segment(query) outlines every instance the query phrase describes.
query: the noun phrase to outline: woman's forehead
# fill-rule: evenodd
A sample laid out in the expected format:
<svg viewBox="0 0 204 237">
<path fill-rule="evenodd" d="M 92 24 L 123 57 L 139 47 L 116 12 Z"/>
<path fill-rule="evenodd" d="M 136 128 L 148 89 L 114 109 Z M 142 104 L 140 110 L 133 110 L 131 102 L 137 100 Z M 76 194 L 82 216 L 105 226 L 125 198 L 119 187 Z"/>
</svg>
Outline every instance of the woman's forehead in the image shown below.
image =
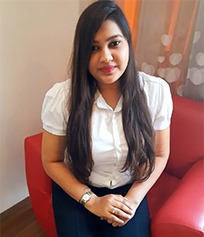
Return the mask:
<svg viewBox="0 0 204 237">
<path fill-rule="evenodd" d="M 108 40 L 114 37 L 124 37 L 122 32 L 120 28 L 114 21 L 110 20 L 107 20 L 103 22 L 99 29 L 94 36 L 94 41 L 100 41 L 100 39 L 103 39 L 101 38 Z"/>
</svg>

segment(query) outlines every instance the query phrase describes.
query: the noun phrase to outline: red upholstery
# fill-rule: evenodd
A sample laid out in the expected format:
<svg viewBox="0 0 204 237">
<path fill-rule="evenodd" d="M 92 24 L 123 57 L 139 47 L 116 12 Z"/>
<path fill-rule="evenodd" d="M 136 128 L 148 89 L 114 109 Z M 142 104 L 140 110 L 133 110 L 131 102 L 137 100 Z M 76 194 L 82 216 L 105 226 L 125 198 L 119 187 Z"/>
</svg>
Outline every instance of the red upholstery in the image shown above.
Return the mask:
<svg viewBox="0 0 204 237">
<path fill-rule="evenodd" d="M 203 187 L 204 181 L 204 169 L 203 165 L 204 151 L 204 103 L 173 95 L 174 105 L 174 109 L 171 128 L 171 151 L 169 161 L 167 167 L 157 182 L 153 187 L 148 194 L 148 200 L 152 222 L 151 225 L 152 237 L 200 237 L 204 235 L 204 191 Z M 42 167 L 41 158 L 41 143 L 42 133 L 25 138 L 25 151 L 26 173 L 28 187 L 32 203 L 36 216 L 48 237 L 57 237 L 54 221 L 51 199 L 51 181 L 45 173 Z"/>
<path fill-rule="evenodd" d="M 169 162 L 167 167 L 167 171 L 178 178 L 182 178 L 192 165 L 200 159 L 204 158 L 204 103 L 185 98 L 175 96 L 173 97 L 174 103 L 174 110 L 172 119 L 171 138 L 171 150 Z"/>
<path fill-rule="evenodd" d="M 203 189 L 204 181 L 204 164 L 203 160 L 197 162 L 193 166 L 187 173 L 181 181 L 178 188 L 176 190 L 169 198 L 153 219 L 152 224 L 152 237 L 173 237 L 171 236 L 180 237 L 184 236 L 187 237 L 199 237 L 204 236 L 204 193 Z"/>
<path fill-rule="evenodd" d="M 32 206 L 38 220 L 45 232 L 48 237 L 56 237 L 57 235 L 54 220 L 54 216 L 52 207 L 51 186 L 51 180 L 46 174 L 42 166 L 41 157 L 41 147 L 42 133 L 28 137 L 25 140 L 25 161 L 26 173 L 28 188 L 31 200 Z"/>
</svg>

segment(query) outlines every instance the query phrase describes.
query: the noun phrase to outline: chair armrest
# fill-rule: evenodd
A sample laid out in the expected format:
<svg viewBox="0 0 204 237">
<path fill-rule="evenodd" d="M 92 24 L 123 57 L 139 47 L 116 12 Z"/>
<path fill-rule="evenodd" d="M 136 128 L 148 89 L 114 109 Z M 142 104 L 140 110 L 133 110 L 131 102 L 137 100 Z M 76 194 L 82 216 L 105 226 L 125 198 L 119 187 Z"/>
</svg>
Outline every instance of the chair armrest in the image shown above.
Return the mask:
<svg viewBox="0 0 204 237">
<path fill-rule="evenodd" d="M 27 184 L 28 188 L 33 209 L 39 222 L 44 230 L 47 236 L 52 237 L 57 237 L 54 221 L 54 216 L 52 206 L 52 192 L 51 179 L 48 177 L 43 168 L 41 158 L 41 151 L 42 133 L 38 133 L 40 134 L 33 135 L 26 138 L 24 142 L 25 156 L 25 165 Z"/>
<path fill-rule="evenodd" d="M 41 149 L 42 135 L 40 132 L 39 134 L 33 135 L 26 138 L 24 143 L 25 149 L 25 161 L 26 175 L 29 192 L 31 194 L 31 198 L 36 195 L 36 191 L 38 196 L 38 192 L 40 192 L 47 195 L 51 195 L 51 181 L 50 179 L 45 172 L 42 165 L 41 156 Z"/>
<path fill-rule="evenodd" d="M 152 233 L 152 237 L 171 237 L 173 236 L 178 237 L 182 236 L 189 237 L 203 237 L 204 231 L 204 191 L 203 187 L 204 181 L 204 160 L 200 160 L 191 168 L 183 178 L 179 186 L 173 194 L 172 194 L 164 205 L 155 216 L 152 221 L 151 228 Z"/>
</svg>

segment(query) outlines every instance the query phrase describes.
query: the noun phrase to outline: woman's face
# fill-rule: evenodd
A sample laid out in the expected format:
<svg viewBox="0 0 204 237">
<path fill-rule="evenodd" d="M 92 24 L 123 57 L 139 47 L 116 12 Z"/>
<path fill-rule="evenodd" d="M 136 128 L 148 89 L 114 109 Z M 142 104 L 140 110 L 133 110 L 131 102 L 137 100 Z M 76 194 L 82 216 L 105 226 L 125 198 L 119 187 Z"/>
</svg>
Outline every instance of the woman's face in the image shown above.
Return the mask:
<svg viewBox="0 0 204 237">
<path fill-rule="evenodd" d="M 129 59 L 129 46 L 127 41 L 117 24 L 113 21 L 107 19 L 101 26 L 98 31 L 97 31 L 93 40 L 92 47 L 92 53 L 90 59 L 88 68 L 90 73 L 97 81 L 99 87 L 105 85 L 109 85 L 117 82 L 124 72 L 127 66 Z"/>
</svg>

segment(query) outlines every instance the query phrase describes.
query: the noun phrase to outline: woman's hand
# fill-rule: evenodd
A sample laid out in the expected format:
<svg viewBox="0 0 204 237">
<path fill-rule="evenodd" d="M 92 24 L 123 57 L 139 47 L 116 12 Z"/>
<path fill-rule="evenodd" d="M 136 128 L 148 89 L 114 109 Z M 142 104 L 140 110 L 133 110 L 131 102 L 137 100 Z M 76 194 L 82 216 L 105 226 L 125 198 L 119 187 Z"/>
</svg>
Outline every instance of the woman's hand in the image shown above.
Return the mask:
<svg viewBox="0 0 204 237">
<path fill-rule="evenodd" d="M 106 221 L 114 226 L 121 226 L 125 224 L 125 222 L 132 218 L 134 211 L 133 211 L 131 206 L 127 199 L 121 195 L 117 195 L 111 194 L 100 197 L 97 197 L 97 196 L 93 194 L 90 201 L 86 203 L 86 207 L 89 211 L 98 216 L 102 219 Z"/>
<path fill-rule="evenodd" d="M 124 197 L 131 207 L 131 214 L 127 216 L 128 217 L 122 219 L 123 223 L 119 223 L 111 220 L 109 219 L 106 221 L 111 224 L 113 225 L 111 226 L 118 227 L 116 226 L 120 227 L 124 225 L 130 220 L 132 219 L 137 209 L 139 204 L 134 201 L 131 201 L 131 199 Z"/>
</svg>

